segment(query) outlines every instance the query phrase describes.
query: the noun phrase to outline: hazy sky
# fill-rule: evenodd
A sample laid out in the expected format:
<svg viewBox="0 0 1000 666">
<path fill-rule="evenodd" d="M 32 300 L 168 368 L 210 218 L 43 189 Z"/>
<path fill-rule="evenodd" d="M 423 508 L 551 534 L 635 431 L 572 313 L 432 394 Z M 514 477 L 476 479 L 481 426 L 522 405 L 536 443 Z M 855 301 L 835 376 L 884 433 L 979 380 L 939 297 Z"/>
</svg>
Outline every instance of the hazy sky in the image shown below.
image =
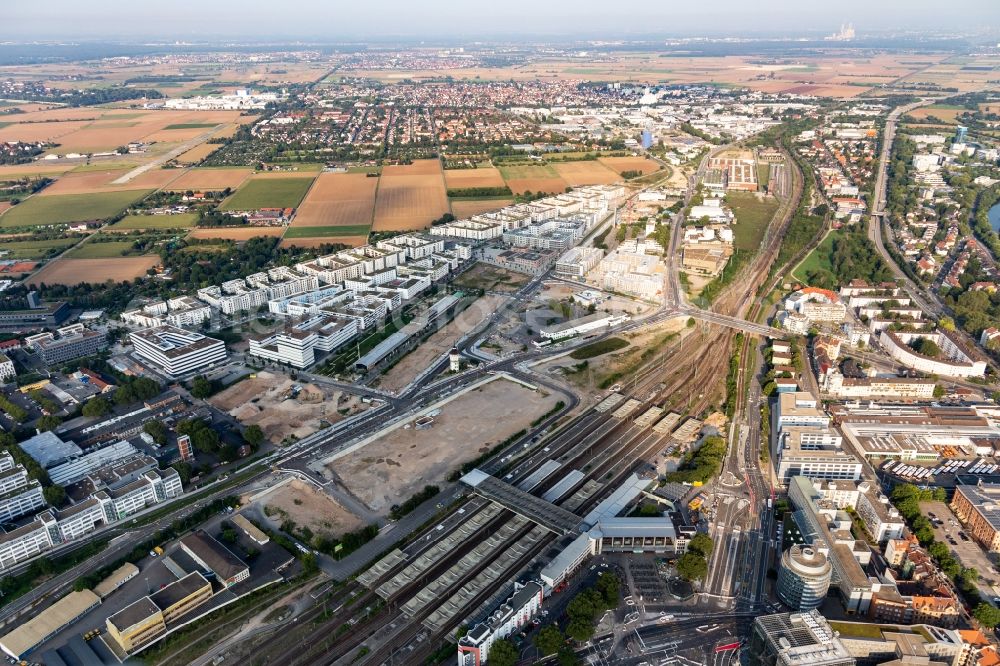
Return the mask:
<svg viewBox="0 0 1000 666">
<path fill-rule="evenodd" d="M 785 32 L 833 31 L 842 22 L 853 21 L 858 31 L 898 29 L 971 29 L 1000 26 L 1000 0 L 838 0 L 832 3 L 803 0 L 517 0 L 481 2 L 467 0 L 0 0 L 1 40 L 53 37 L 118 37 L 123 36 L 175 38 L 215 35 L 319 38 L 428 37 L 469 37 L 502 34 L 614 36 L 647 34 Z"/>
</svg>

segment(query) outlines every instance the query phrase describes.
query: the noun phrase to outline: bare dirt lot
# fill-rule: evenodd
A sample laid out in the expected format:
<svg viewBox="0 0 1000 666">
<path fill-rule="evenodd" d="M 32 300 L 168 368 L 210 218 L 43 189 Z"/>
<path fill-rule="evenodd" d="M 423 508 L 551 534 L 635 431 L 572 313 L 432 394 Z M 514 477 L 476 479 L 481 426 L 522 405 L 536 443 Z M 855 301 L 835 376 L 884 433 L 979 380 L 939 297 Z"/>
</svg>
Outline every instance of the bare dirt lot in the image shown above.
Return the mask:
<svg viewBox="0 0 1000 666">
<path fill-rule="evenodd" d="M 365 174 L 323 173 L 317 179 L 301 204 L 292 225 L 296 227 L 310 226 L 371 225 L 378 178 L 369 178 Z"/>
<path fill-rule="evenodd" d="M 380 180 L 374 214 L 374 231 L 394 231 L 427 228 L 434 219 L 449 211 L 449 207 L 439 160 L 418 160 L 411 165 L 386 167 Z"/>
<path fill-rule="evenodd" d="M 556 162 L 553 166 L 562 179 L 571 186 L 577 186 L 614 183 L 621 180 L 620 175 L 599 162 L 600 161 L 575 161 L 563 163 Z"/>
<path fill-rule="evenodd" d="M 487 264 L 481 263 L 470 269 L 454 280 L 453 284 L 457 287 L 479 288 L 485 291 L 514 292 L 527 283 L 530 278 L 525 275 L 513 272 Z"/>
<path fill-rule="evenodd" d="M 406 386 L 435 360 L 450 349 L 459 338 L 476 327 L 493 313 L 508 299 L 504 297 L 492 296 L 483 296 L 472 303 L 450 322 L 432 335 L 427 341 L 411 352 L 390 369 L 388 373 L 380 378 L 378 387 L 392 391 L 398 391 Z"/>
<path fill-rule="evenodd" d="M 619 174 L 625 171 L 640 171 L 644 174 L 659 170 L 660 166 L 657 162 L 643 157 L 604 157 L 597 160 Z"/>
<path fill-rule="evenodd" d="M 504 379 L 497 379 L 486 385 L 473 390 L 444 405 L 430 428 L 421 430 L 399 428 L 362 448 L 330 464 L 329 469 L 340 483 L 374 511 L 387 513 L 391 506 L 407 499 L 427 485 L 442 483 L 455 468 L 485 452 L 519 430 L 529 427 L 532 421 L 552 409 L 558 400 L 557 396 L 527 388 Z"/>
<path fill-rule="evenodd" d="M 246 379 L 212 397 L 210 401 L 216 408 L 225 411 L 245 425 L 255 424 L 261 427 L 268 439 L 273 442 L 283 442 L 290 436 L 301 438 L 313 433 L 325 425 L 321 421 L 332 423 L 363 409 L 359 399 L 338 391 L 308 383 L 301 383 L 302 389 L 298 397 L 292 398 L 291 390 L 295 382 L 280 374 L 264 371 L 256 373 L 256 377 Z"/>
<path fill-rule="evenodd" d="M 293 520 L 299 527 L 307 527 L 314 533 L 319 534 L 324 533 L 337 536 L 353 531 L 363 526 L 363 521 L 348 511 L 326 494 L 309 484 L 297 479 L 294 479 L 263 498 L 264 511 L 277 526 L 286 519 Z"/>
<path fill-rule="evenodd" d="M 74 285 L 86 282 L 91 283 L 103 283 L 109 280 L 113 282 L 128 281 L 144 276 L 147 270 L 161 262 L 159 256 L 137 256 L 135 257 L 103 258 L 55 259 L 29 278 L 31 284 L 51 284 Z"/>
</svg>

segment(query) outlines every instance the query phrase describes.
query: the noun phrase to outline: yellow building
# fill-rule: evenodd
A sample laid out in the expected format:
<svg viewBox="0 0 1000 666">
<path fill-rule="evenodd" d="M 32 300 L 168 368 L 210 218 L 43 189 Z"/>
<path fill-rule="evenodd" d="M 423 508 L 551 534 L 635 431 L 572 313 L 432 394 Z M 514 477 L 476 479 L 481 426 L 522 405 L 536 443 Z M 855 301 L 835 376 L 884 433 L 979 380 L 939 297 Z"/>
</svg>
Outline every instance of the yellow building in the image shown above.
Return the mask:
<svg viewBox="0 0 1000 666">
<path fill-rule="evenodd" d="M 198 572 L 194 572 L 170 584 L 153 594 L 142 598 L 115 614 L 106 619 L 108 634 L 125 653 L 131 653 L 163 636 L 167 631 L 168 625 L 210 599 L 212 595 L 211 584 Z"/>
</svg>

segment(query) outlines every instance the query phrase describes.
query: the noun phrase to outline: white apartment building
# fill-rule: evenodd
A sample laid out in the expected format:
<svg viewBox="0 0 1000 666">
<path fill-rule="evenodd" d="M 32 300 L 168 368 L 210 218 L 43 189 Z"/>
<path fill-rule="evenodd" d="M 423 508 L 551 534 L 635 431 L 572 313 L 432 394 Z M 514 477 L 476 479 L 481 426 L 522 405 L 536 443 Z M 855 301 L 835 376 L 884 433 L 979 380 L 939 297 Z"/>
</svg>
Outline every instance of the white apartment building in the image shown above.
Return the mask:
<svg viewBox="0 0 1000 666">
<path fill-rule="evenodd" d="M 261 358 L 287 364 L 297 368 L 305 368 L 314 364 L 316 351 L 330 352 L 344 345 L 360 332 L 358 320 L 319 314 L 279 330 L 249 339 L 249 354 Z"/>
<path fill-rule="evenodd" d="M 4 383 L 16 379 L 16 371 L 12 360 L 4 354 L 0 353 L 0 383 Z"/>
<path fill-rule="evenodd" d="M 431 227 L 430 233 L 435 236 L 445 236 L 464 239 L 478 242 L 482 242 L 498 238 L 503 235 L 504 227 L 502 223 L 490 221 L 481 221 L 474 219 L 461 220 Z"/>
<path fill-rule="evenodd" d="M 46 505 L 42 488 L 38 480 L 28 480 L 25 476 L 23 485 L 0 495 L 0 522 L 9 522 L 42 508 Z"/>
<path fill-rule="evenodd" d="M 483 622 L 474 626 L 458 641 L 458 666 L 481 666 L 487 663 L 490 650 L 494 643 L 509 636 L 528 624 L 539 609 L 544 598 L 543 586 L 537 582 L 531 581 L 525 584 L 515 583 L 515 592 L 506 601 Z"/>
<path fill-rule="evenodd" d="M 924 332 L 892 331 L 885 329 L 880 332 L 879 341 L 890 357 L 911 368 L 925 373 L 958 377 L 983 377 L 988 363 L 983 359 L 974 357 L 961 346 L 955 333 L 941 329 L 928 333 Z M 908 345 L 917 338 L 928 339 L 936 343 L 942 352 L 943 358 L 932 358 L 918 353 Z"/>
<path fill-rule="evenodd" d="M 880 492 L 876 485 L 867 481 L 859 484 L 859 495 L 856 510 L 871 535 L 879 544 L 889 539 L 897 539 L 902 537 L 905 526 L 905 522 L 896 508 L 891 505 L 888 498 Z"/>
<path fill-rule="evenodd" d="M 183 491 L 180 477 L 174 469 L 151 470 L 141 475 L 139 480 L 113 491 L 102 490 L 86 500 L 63 510 L 50 509 L 38 514 L 35 521 L 10 532 L 0 534 L 0 570 L 7 569 L 61 543 L 79 538 L 100 527 L 111 524 L 147 507 L 179 496 Z"/>
<path fill-rule="evenodd" d="M 222 341 L 172 326 L 162 326 L 130 333 L 129 338 L 134 346 L 136 355 L 171 376 L 180 376 L 209 367 L 227 359 L 226 347 Z"/>
<path fill-rule="evenodd" d="M 0 534 L 0 572 L 33 557 L 52 547 L 54 543 L 48 525 L 40 520 L 36 520 L 31 523 L 6 533 Z"/>
<path fill-rule="evenodd" d="M 598 265 L 604 255 L 604 250 L 597 248 L 574 247 L 563 254 L 556 262 L 554 271 L 557 276 L 569 279 L 581 279 Z"/>
<path fill-rule="evenodd" d="M 197 291 L 198 297 L 223 313 L 228 315 L 246 311 L 254 310 L 266 304 L 268 300 L 268 293 L 266 289 L 260 288 L 248 288 L 245 281 L 241 279 L 226 281 L 220 285 L 203 288 Z"/>
</svg>

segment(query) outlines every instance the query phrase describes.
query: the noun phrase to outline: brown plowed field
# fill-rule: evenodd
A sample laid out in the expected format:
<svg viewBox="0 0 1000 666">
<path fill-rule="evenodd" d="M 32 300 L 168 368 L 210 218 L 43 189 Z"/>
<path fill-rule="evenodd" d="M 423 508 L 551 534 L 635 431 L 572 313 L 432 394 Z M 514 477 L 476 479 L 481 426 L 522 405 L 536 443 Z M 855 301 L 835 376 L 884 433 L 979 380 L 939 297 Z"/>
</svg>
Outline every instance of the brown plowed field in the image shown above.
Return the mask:
<svg viewBox="0 0 1000 666">
<path fill-rule="evenodd" d="M 577 186 L 603 184 L 608 184 L 620 181 L 621 177 L 615 172 L 597 161 L 577 161 L 563 163 L 555 162 L 553 167 L 562 179 L 571 186 Z"/>
<path fill-rule="evenodd" d="M 659 164 L 652 160 L 642 157 L 604 157 L 597 160 L 614 171 L 619 174 L 625 171 L 641 171 L 645 174 L 659 170 Z"/>
<path fill-rule="evenodd" d="M 111 190 L 124 189 L 119 187 L 111 187 L 109 183 L 128 172 L 125 170 L 100 170 L 66 174 L 37 194 L 43 196 L 67 194 L 84 194 Z"/>
<path fill-rule="evenodd" d="M 490 199 L 488 200 L 465 200 L 452 202 L 452 213 L 459 219 L 465 219 L 476 215 L 501 209 L 502 208 L 513 205 L 514 199 Z"/>
<path fill-rule="evenodd" d="M 131 257 L 88 259 L 57 259 L 47 264 L 37 273 L 30 278 L 30 284 L 51 284 L 74 285 L 85 282 L 96 283 L 103 283 L 109 280 L 115 282 L 126 281 L 145 276 L 147 270 L 157 265 L 161 261 L 158 256 Z"/>
<path fill-rule="evenodd" d="M 193 230 L 188 236 L 188 238 L 202 239 L 224 239 L 238 241 L 244 241 L 254 237 L 264 236 L 277 237 L 283 235 L 285 227 L 238 227 L 228 228 L 224 227 L 222 228 L 198 228 Z"/>
<path fill-rule="evenodd" d="M 450 169 L 444 171 L 447 189 L 456 189 L 480 187 L 501 187 L 505 185 L 502 175 L 494 166 L 474 169 Z"/>
<path fill-rule="evenodd" d="M 324 173 L 319 175 L 298 209 L 293 222 L 294 227 L 314 226 L 371 225 L 378 178 L 369 178 L 364 174 Z"/>
<path fill-rule="evenodd" d="M 542 192 L 554 194 L 560 194 L 565 192 L 568 183 L 561 178 L 531 178 L 523 179 L 515 178 L 507 181 L 508 185 L 514 194 L 521 194 L 527 192 Z"/>
<path fill-rule="evenodd" d="M 171 183 L 170 189 L 174 191 L 213 191 L 222 190 L 228 187 L 234 189 L 238 188 L 251 174 L 253 169 L 245 168 L 196 168 L 188 171 Z"/>
<path fill-rule="evenodd" d="M 439 161 L 435 160 L 420 160 L 411 165 L 386 167 L 381 175 L 376 201 L 373 231 L 391 231 L 427 228 L 432 221 L 449 211 L 449 207 Z"/>
</svg>

